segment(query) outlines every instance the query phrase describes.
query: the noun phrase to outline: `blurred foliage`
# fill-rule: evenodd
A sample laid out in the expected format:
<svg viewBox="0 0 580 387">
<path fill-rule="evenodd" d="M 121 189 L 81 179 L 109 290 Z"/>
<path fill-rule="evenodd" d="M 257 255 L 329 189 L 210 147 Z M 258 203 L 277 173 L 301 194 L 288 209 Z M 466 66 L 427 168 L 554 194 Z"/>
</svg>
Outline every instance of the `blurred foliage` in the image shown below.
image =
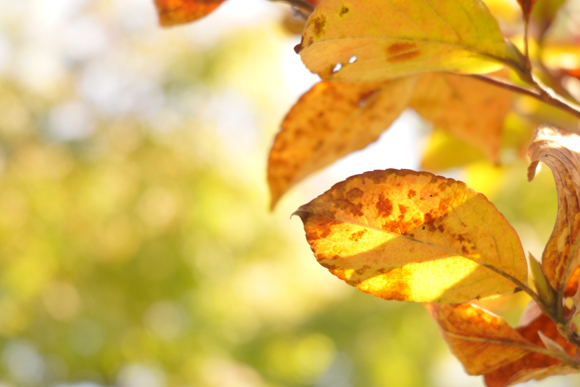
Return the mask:
<svg viewBox="0 0 580 387">
<path fill-rule="evenodd" d="M 284 71 L 285 53 L 297 42 L 276 24 L 287 9 L 260 1 L 232 1 L 212 15 L 213 20 L 169 31 L 157 29 L 153 4 L 136 1 L 0 1 L 0 272 L 0 386 L 118 386 L 122 387 L 201 386 L 214 387 L 289 386 L 345 387 L 352 386 L 478 386 L 478 378 L 467 378 L 448 350 L 421 305 L 382 301 L 345 286 L 317 264 L 303 240 L 298 220 L 288 221 L 288 214 L 304 200 L 293 196 L 274 215 L 268 212 L 264 170 L 269 144 L 282 116 L 296 97 L 290 91 L 293 82 Z M 548 175 L 542 174 L 530 185 L 525 182 L 525 162 L 489 171 L 492 167 L 479 160 L 468 168 L 468 182 L 488 194 L 534 249 L 547 239 L 555 216 L 555 194 Z M 521 309 L 527 300 L 515 297 L 491 302 L 501 313 Z M 260 11 L 244 13 L 251 2 Z"/>
</svg>

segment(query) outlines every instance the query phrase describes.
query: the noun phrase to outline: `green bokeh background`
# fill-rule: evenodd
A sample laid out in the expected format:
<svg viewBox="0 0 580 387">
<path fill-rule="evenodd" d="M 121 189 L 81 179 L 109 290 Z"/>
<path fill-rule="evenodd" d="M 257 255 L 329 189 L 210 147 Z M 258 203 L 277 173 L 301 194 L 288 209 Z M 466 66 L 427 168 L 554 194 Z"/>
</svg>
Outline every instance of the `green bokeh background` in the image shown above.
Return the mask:
<svg viewBox="0 0 580 387">
<path fill-rule="evenodd" d="M 300 38 L 285 31 L 279 21 L 286 8 L 261 1 L 233 1 L 199 24 L 167 30 L 158 29 L 153 5 L 148 1 L 0 0 L 0 386 L 239 387 L 309 386 L 324 387 L 377 386 L 480 386 L 480 378 L 468 377 L 453 358 L 420 304 L 383 301 L 350 288 L 317 264 L 304 239 L 300 220 L 287 218 L 295 208 L 329 187 L 338 178 L 330 172 L 289 193 L 275 213 L 269 213 L 265 172 L 268 149 L 283 116 L 310 79 L 295 78 L 298 58 L 289 64 L 288 53 Z M 556 208 L 555 193 L 549 172 L 543 171 L 532 185 L 525 181 L 525 161 L 498 169 L 478 160 L 465 172 L 451 171 L 488 195 L 522 234 L 524 245 L 538 255 L 552 228 Z M 527 300 L 519 295 L 489 303 L 514 324 Z M 575 385 L 573 378 L 557 378 L 541 385 Z M 428 134 L 427 128 L 415 128 L 415 133 Z"/>
</svg>

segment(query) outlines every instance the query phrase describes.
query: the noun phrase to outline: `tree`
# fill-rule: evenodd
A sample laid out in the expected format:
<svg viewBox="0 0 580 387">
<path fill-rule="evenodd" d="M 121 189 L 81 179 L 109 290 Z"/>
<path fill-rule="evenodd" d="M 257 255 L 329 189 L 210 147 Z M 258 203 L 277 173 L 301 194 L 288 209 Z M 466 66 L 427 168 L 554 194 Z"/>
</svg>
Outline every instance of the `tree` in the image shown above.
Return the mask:
<svg viewBox="0 0 580 387">
<path fill-rule="evenodd" d="M 558 212 L 555 226 L 542 255 L 541 263 L 529 253 L 528 260 L 516 231 L 488 199 L 462 182 L 425 172 L 387 169 L 349 177 L 293 213 L 303 220 L 307 240 L 318 262 L 339 278 L 363 291 L 385 299 L 423 302 L 453 352 L 470 375 L 484 375 L 487 386 L 506 386 L 533 379 L 580 371 L 580 340 L 574 320 L 580 308 L 580 234 L 580 137 L 576 123 L 580 110 L 568 81 L 576 75 L 574 69 L 551 69 L 544 63 L 549 47 L 545 38 L 563 1 L 518 0 L 523 15 L 523 35 L 520 46 L 505 37 L 491 12 L 482 0 L 428 1 L 393 0 L 389 1 L 288 0 L 298 14 L 307 17 L 301 41 L 295 49 L 308 69 L 323 79 L 299 99 L 284 119 L 267 160 L 272 209 L 286 192 L 306 177 L 341 158 L 372 143 L 409 106 L 448 135 L 448 145 L 459 140 L 470 146 L 468 153 L 450 163 L 460 165 L 478 152 L 494 163 L 500 163 L 501 141 L 507 115 L 514 113 L 522 118 L 524 128 L 541 123 L 531 136 L 510 141 L 504 146 L 517 152 L 526 147 L 531 161 L 526 175 L 532 181 L 541 160 L 552 170 L 558 194 Z M 183 24 L 208 14 L 224 1 L 156 0 L 162 26 Z M 513 328 L 504 320 L 475 305 L 473 301 L 524 291 L 532 299 L 518 327 Z M 518 112 L 513 109 L 514 99 L 532 98 L 551 108 L 548 123 L 542 111 Z"/>
</svg>

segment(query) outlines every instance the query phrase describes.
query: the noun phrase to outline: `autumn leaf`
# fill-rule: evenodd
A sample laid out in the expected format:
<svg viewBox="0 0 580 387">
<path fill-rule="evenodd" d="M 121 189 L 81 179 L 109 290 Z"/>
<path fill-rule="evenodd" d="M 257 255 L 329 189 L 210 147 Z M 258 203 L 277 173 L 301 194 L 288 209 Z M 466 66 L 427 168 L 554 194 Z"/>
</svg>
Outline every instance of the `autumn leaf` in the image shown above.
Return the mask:
<svg viewBox="0 0 580 387">
<path fill-rule="evenodd" d="M 327 166 L 346 155 L 360 149 L 377 140 L 382 132 L 400 115 L 407 105 L 416 79 L 412 77 L 389 82 L 362 84 L 350 84 L 325 81 L 319 83 L 301 97 L 284 119 L 281 130 L 277 135 L 270 153 L 268 164 L 268 181 L 270 189 L 272 208 L 287 190 L 310 174 Z"/>
<path fill-rule="evenodd" d="M 503 387 L 535 379 L 540 380 L 553 375 L 561 375 L 578 372 L 578 366 L 575 360 L 577 348 L 558 333 L 557 327 L 551 319 L 540 312 L 536 304 L 532 301 L 531 307 L 537 312 L 532 314 L 533 318 L 524 320 L 520 326 L 515 330 L 532 345 L 544 349 L 551 346 L 558 346 L 561 352 L 559 356 L 555 352 L 552 356 L 536 350 L 529 351 L 522 357 L 486 374 L 485 379 L 487 387 Z"/>
<path fill-rule="evenodd" d="M 166 27 L 184 24 L 200 18 L 212 12 L 226 0 L 154 0 L 158 11 L 160 25 Z"/>
<path fill-rule="evenodd" d="M 517 68 L 523 66 L 512 47 L 507 45 L 497 23 L 483 2 L 479 0 L 436 1 L 380 0 L 356 1 L 350 0 L 325 0 L 316 9 L 309 19 L 304 31 L 301 44 L 295 48 L 300 53 L 305 64 L 310 70 L 323 78 L 352 82 L 375 82 L 427 71 L 445 71 L 471 73 L 484 73 L 494 71 L 501 67 L 500 63 L 509 63 Z"/>
<path fill-rule="evenodd" d="M 504 121 L 511 108 L 514 93 L 469 77 L 437 73 L 429 73 L 420 76 L 410 103 L 410 107 L 414 108 L 419 114 L 439 128 L 446 130 L 458 139 L 463 141 L 482 150 L 487 157 L 495 163 L 499 163 L 499 151 Z"/>
<path fill-rule="evenodd" d="M 529 342 L 525 339 L 503 319 L 469 303 L 461 304 L 429 304 L 425 305 L 430 314 L 439 326 L 442 336 L 447 342 L 452 352 L 464 366 L 467 373 L 473 375 L 480 375 L 488 373 L 498 368 L 511 363 L 529 353 L 526 347 L 530 346 Z"/>
<path fill-rule="evenodd" d="M 296 211 L 304 223 L 307 239 L 319 263 L 335 275 L 362 291 L 387 299 L 455 303 L 502 294 L 512 293 L 524 287 L 527 282 L 526 260 L 518 236 L 505 219 L 487 199 L 461 182 L 428 173 L 405 170 L 386 170 L 369 172 L 354 176 L 336 185 L 325 193 Z"/>
<path fill-rule="evenodd" d="M 532 162 L 528 169 L 528 178 L 531 182 L 535 174 L 540 160 L 550 167 L 554 176 L 558 197 L 558 209 L 556 223 L 542 256 L 542 267 L 548 280 L 557 293 L 561 296 L 574 271 L 580 264 L 579 238 L 580 224 L 580 136 L 562 129 L 550 126 L 540 126 L 536 131 L 532 142 L 529 147 L 529 153 Z"/>
</svg>

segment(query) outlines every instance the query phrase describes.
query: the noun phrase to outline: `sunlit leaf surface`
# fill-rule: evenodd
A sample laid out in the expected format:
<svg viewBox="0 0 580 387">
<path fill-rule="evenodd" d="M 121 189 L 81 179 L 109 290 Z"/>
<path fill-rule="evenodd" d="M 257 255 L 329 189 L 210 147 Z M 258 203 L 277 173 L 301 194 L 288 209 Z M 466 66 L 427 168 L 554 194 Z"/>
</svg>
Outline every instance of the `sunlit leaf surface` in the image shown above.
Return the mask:
<svg viewBox="0 0 580 387">
<path fill-rule="evenodd" d="M 388 82 L 364 84 L 351 84 L 326 81 L 320 82 L 300 98 L 283 121 L 281 130 L 277 135 L 270 153 L 268 164 L 268 179 L 273 207 L 286 190 L 312 173 L 329 165 L 347 154 L 365 147 L 378 139 L 380 135 L 402 112 L 406 107 L 411 95 L 415 81 L 414 77 Z"/>
<path fill-rule="evenodd" d="M 384 170 L 364 173 L 347 179 L 306 205 L 301 206 L 295 213 L 303 220 L 307 239 L 319 263 L 341 279 L 365 292 L 388 299 L 456 303 L 478 298 L 514 292 L 527 281 L 527 267 L 521 244 L 515 232 L 505 219 L 485 197 L 469 188 L 463 183 L 428 173 L 405 170 Z"/>
<path fill-rule="evenodd" d="M 497 23 L 483 2 L 476 0 L 439 1 L 377 0 L 361 1 L 327 0 L 318 6 L 306 25 L 301 44 L 295 48 L 308 68 L 323 78 L 355 82 L 366 82 L 379 81 L 425 71 L 453 71 L 473 73 L 490 72 L 499 68 L 498 62 L 507 61 L 510 55 L 506 49 L 506 44 Z"/>
</svg>

